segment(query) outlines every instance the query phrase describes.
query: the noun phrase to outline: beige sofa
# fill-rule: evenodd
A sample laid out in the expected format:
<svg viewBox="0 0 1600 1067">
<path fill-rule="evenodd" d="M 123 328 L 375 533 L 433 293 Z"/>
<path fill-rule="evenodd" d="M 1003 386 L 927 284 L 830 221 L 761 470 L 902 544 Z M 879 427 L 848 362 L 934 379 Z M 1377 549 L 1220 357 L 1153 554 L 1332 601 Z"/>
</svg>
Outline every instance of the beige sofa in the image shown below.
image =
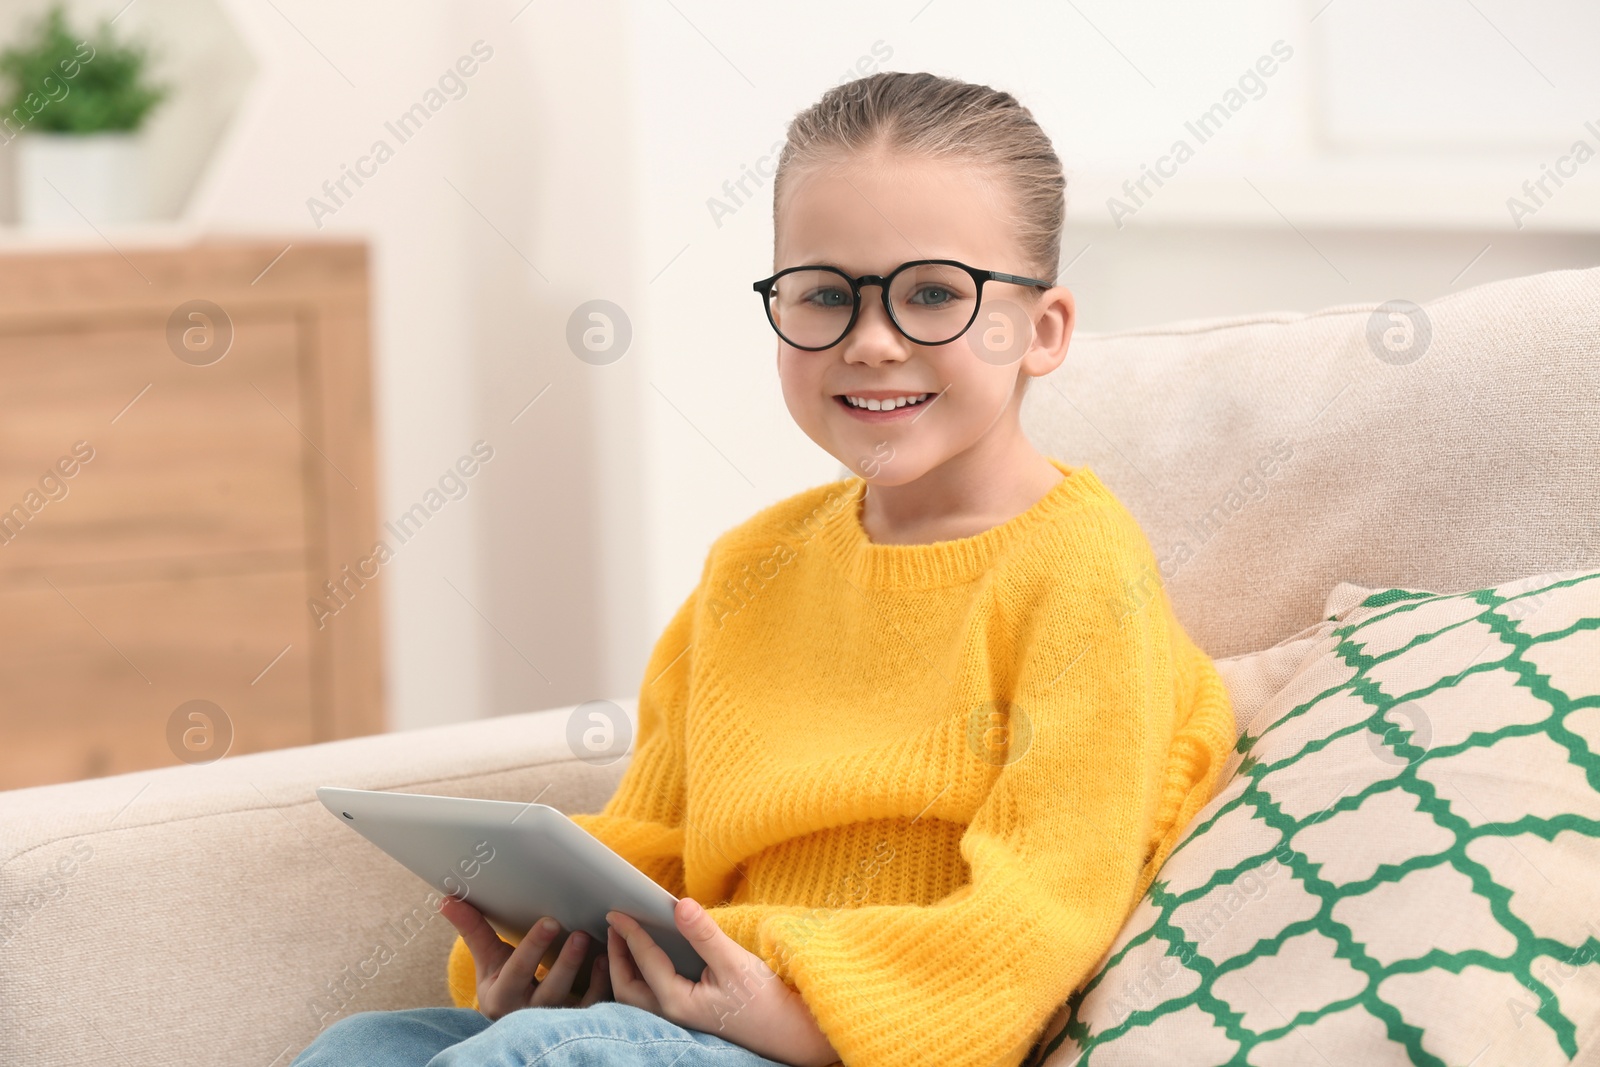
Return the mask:
<svg viewBox="0 0 1600 1067">
<path fill-rule="evenodd" d="M 1233 657 L 1266 647 L 1316 621 L 1328 592 L 1340 581 L 1450 590 L 1600 563 L 1600 269 L 1553 273 L 1481 286 L 1406 311 L 1361 304 L 1309 314 L 1271 314 L 1077 338 L 1064 368 L 1028 391 L 1024 426 L 1042 450 L 1093 469 L 1144 523 L 1181 620 L 1213 657 Z M 312 793 L 321 784 L 546 801 L 570 812 L 599 809 L 625 765 L 594 766 L 576 757 L 565 742 L 566 707 L 461 725 L 373 737 L 0 794 L 0 1063 L 27 1065 L 286 1064 L 328 1021 L 353 1011 L 447 1002 L 443 964 L 454 930 L 425 906 L 429 888 L 327 815 Z"/>
</svg>

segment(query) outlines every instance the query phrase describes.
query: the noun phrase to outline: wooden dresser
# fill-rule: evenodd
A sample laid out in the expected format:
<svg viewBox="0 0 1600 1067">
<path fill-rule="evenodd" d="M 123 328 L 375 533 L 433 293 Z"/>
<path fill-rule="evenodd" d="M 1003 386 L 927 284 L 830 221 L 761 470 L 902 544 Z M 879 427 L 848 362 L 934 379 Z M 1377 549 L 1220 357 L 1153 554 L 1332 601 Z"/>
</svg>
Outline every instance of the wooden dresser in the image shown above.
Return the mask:
<svg viewBox="0 0 1600 1067">
<path fill-rule="evenodd" d="M 214 237 L 171 246 L 0 251 L 0 790 L 216 758 L 383 730 L 380 613 L 382 577 L 359 583 L 341 569 L 371 555 L 378 530 L 369 351 L 368 257 L 364 243 Z M 312 611 L 314 597 L 339 611 Z M 337 601 L 323 583 L 343 582 Z"/>
</svg>

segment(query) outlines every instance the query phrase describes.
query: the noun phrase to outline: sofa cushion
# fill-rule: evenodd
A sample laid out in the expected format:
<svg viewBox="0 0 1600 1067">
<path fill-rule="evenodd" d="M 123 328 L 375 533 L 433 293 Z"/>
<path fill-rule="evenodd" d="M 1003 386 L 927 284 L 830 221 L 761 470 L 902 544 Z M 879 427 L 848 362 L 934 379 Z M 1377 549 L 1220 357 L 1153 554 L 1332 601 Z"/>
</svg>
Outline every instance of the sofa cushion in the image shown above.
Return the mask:
<svg viewBox="0 0 1600 1067">
<path fill-rule="evenodd" d="M 1298 637 L 1316 646 L 1292 663 L 1278 646 L 1283 688 L 1262 702 L 1241 701 L 1241 735 L 1218 792 L 1194 819 L 1094 974 L 1057 1013 L 1051 1065 L 1161 1064 L 1182 1067 L 1226 1064 L 1562 1064 L 1600 1042 L 1600 571 L 1560 572 L 1456 595 L 1340 584 L 1326 600 L 1332 618 Z M 1261 664 L 1224 664 L 1236 682 Z"/>
<path fill-rule="evenodd" d="M 1347 305 L 1305 314 L 1281 313 L 1186 321 L 1152 328 L 1075 335 L 1062 367 L 1030 386 L 1023 397 L 1022 427 L 1037 448 L 1071 465 L 1089 465 L 1137 518 L 1151 542 L 1177 615 L 1196 642 L 1215 658 L 1262 649 L 1316 622 L 1326 592 L 1342 579 L 1373 587 L 1470 590 L 1529 575 L 1593 566 L 1600 555 L 1594 505 L 1600 498 L 1600 359 L 1600 268 L 1501 280 L 1412 306 Z"/>
<path fill-rule="evenodd" d="M 434 910 L 432 888 L 328 813 L 314 793 L 323 784 L 498 799 L 537 799 L 569 813 L 598 811 L 613 792 L 627 762 L 597 759 L 574 738 L 580 705 L 222 758 L 215 761 L 5 792 L 0 811 L 0 1063 L 47 1067 L 205 1063 L 283 1067 L 327 1025 L 356 1011 L 449 1004 L 445 965 L 456 930 Z M 631 697 L 614 702 L 636 723 L 637 705 Z"/>
</svg>

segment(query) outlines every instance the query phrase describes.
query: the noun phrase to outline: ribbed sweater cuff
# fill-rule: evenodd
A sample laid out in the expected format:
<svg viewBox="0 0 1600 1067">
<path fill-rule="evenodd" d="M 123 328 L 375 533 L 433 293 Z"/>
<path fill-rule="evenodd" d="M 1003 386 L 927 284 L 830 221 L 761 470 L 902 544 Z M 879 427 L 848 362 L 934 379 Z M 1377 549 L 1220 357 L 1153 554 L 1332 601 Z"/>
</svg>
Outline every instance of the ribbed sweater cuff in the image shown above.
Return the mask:
<svg viewBox="0 0 1600 1067">
<path fill-rule="evenodd" d="M 1086 903 L 1082 910 L 1063 908 L 1018 882 L 1004 890 L 992 885 L 984 895 L 932 907 L 878 906 L 828 913 L 824 918 L 770 917 L 760 925 L 760 954 L 785 980 L 798 989 L 841 1058 L 852 1067 L 1004 1067 L 1020 1063 L 1060 1004 L 1093 970 L 1116 932 L 1114 926 L 1095 933 L 1084 918 L 1098 906 Z"/>
</svg>

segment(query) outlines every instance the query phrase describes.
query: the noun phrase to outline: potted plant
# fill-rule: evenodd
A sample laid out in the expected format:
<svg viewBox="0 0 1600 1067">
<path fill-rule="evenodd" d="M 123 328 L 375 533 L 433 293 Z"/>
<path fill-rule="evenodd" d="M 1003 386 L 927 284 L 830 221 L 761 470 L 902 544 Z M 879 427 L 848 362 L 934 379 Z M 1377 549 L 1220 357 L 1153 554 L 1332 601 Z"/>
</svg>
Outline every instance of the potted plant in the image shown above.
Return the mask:
<svg viewBox="0 0 1600 1067">
<path fill-rule="evenodd" d="M 0 144 L 13 154 L 20 223 L 29 227 L 56 228 L 135 221 L 145 216 L 143 154 L 138 132 L 148 115 L 167 95 L 169 87 L 148 80 L 149 51 L 142 45 L 115 39 L 109 21 L 102 21 L 92 40 L 70 29 L 62 5 L 56 4 L 22 40 L 1 49 Z"/>
</svg>

